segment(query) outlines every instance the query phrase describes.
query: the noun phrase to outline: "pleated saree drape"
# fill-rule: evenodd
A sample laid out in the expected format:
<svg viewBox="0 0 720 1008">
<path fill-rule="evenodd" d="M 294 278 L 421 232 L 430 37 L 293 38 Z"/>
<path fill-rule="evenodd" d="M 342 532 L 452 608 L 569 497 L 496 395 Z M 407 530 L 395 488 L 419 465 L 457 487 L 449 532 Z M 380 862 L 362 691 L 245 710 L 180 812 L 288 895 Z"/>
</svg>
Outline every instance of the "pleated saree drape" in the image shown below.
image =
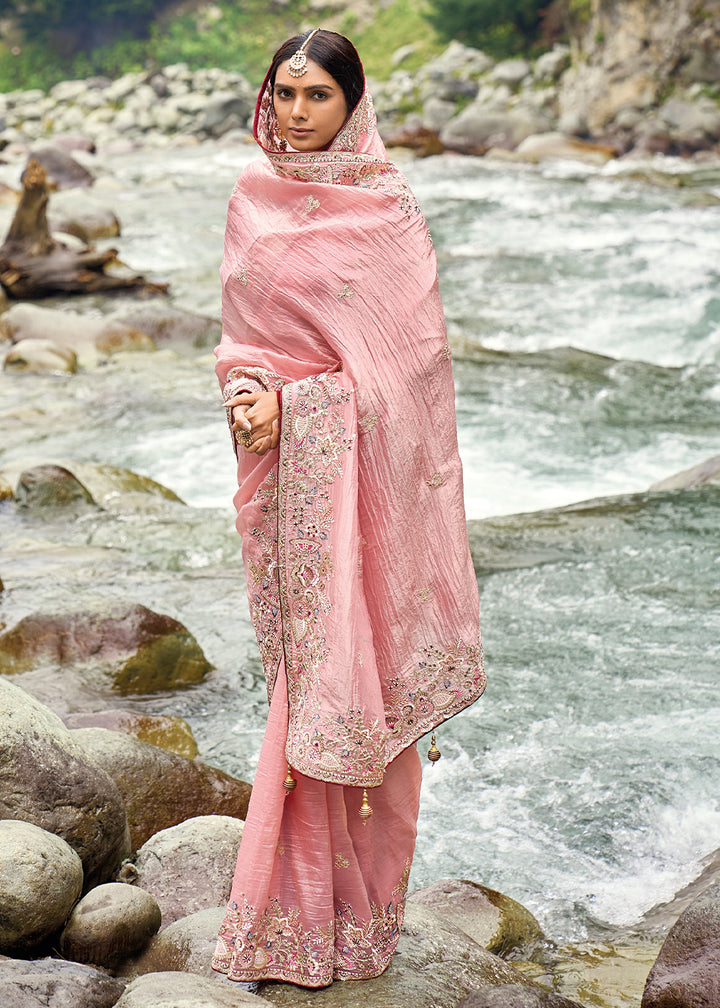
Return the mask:
<svg viewBox="0 0 720 1008">
<path fill-rule="evenodd" d="M 263 661 L 271 707 L 229 905 L 212 965 L 235 980 L 280 979 L 309 986 L 378 975 L 386 967 L 397 944 L 415 839 L 421 773 L 415 740 L 477 699 L 485 683 L 479 632 L 477 586 L 468 548 L 454 413 L 454 390 L 433 250 L 423 218 L 401 173 L 387 161 L 367 92 L 327 151 L 304 153 L 282 150 L 267 80 L 258 101 L 254 134 L 267 157 L 244 170 L 230 200 L 223 267 L 223 334 L 216 367 L 226 400 L 240 390 L 281 390 L 282 418 L 279 448 L 259 458 L 238 448 L 237 526 L 242 536 L 250 610 Z M 367 787 L 374 813 L 365 824 L 359 814 L 362 790 Z M 298 786 L 287 796 L 282 784 L 290 764 Z"/>
</svg>

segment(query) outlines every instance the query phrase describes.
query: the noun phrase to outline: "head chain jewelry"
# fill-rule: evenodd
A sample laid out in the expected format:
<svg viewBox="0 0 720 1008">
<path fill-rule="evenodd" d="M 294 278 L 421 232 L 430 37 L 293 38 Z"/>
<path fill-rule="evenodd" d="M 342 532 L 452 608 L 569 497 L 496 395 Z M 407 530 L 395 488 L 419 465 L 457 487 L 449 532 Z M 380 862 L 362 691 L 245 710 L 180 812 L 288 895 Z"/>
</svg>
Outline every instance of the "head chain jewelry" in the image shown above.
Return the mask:
<svg viewBox="0 0 720 1008">
<path fill-rule="evenodd" d="M 317 33 L 320 29 L 314 29 L 308 36 L 290 59 L 288 67 L 288 73 L 294 77 L 300 77 L 306 73 L 307 69 L 307 59 L 305 50 L 311 40 Z"/>
</svg>

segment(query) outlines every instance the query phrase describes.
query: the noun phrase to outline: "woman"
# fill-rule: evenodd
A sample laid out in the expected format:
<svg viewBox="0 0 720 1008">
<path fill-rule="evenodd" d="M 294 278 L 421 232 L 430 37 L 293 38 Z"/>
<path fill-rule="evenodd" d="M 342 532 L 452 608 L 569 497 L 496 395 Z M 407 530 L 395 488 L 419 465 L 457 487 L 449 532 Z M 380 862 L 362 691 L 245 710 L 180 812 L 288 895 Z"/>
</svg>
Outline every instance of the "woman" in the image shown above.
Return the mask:
<svg viewBox="0 0 720 1008">
<path fill-rule="evenodd" d="M 237 526 L 242 536 L 250 609 L 259 642 L 271 706 L 227 913 L 212 966 L 235 980 L 249 982 L 272 978 L 312 987 L 377 976 L 386 968 L 397 945 L 415 840 L 421 773 L 415 740 L 477 699 L 484 687 L 476 582 L 468 549 L 454 413 L 454 391 L 434 257 L 425 222 L 401 173 L 386 160 L 358 55 L 347 38 L 319 30 L 288 40 L 276 53 L 259 95 L 253 132 L 266 157 L 244 170 L 230 200 L 223 267 L 223 334 L 216 362 L 238 460 Z"/>
</svg>

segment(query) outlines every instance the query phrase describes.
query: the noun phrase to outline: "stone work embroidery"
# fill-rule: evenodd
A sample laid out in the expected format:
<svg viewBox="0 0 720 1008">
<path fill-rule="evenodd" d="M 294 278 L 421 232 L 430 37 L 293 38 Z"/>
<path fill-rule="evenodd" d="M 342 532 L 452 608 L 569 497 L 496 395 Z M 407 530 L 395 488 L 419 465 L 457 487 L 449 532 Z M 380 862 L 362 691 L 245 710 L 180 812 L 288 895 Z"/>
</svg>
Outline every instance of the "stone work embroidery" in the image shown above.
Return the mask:
<svg viewBox="0 0 720 1008">
<path fill-rule="evenodd" d="M 306 196 L 304 203 L 305 212 L 310 213 L 314 210 L 320 207 L 320 201 L 312 196 Z"/>
<path fill-rule="evenodd" d="M 340 299 L 345 298 L 352 298 L 355 293 L 347 282 L 346 282 L 336 296 Z"/>
<path fill-rule="evenodd" d="M 247 285 L 248 281 L 248 277 L 247 268 L 238 265 L 232 274 L 234 278 L 241 282 L 243 285 Z"/>
<path fill-rule="evenodd" d="M 339 852 L 335 855 L 334 861 L 335 867 L 339 869 L 343 869 L 348 868 L 350 863 L 348 859 Z"/>
<path fill-rule="evenodd" d="M 272 696 L 276 677 L 282 656 L 282 626 L 280 604 L 277 533 L 278 526 L 277 471 L 273 469 L 257 490 L 253 500 L 262 516 L 261 521 L 249 531 L 254 545 L 247 558 L 247 589 L 251 620 L 255 630 L 267 683 L 268 697 Z"/>
<path fill-rule="evenodd" d="M 366 434 L 370 433 L 374 431 L 380 418 L 375 414 L 371 414 L 358 419 L 358 427 L 361 433 Z"/>
<path fill-rule="evenodd" d="M 367 979 L 379 975 L 389 963 L 396 948 L 403 920 L 410 865 L 407 861 L 401 878 L 392 893 L 390 901 L 384 906 L 371 905 L 370 920 L 359 919 L 350 905 L 343 900 L 336 900 L 333 922 L 308 929 L 303 926 L 300 908 L 283 908 L 277 898 L 271 899 L 262 912 L 245 901 L 231 903 L 222 925 L 212 966 L 233 980 L 248 981 L 271 978 L 313 987 L 327 985 L 334 979 Z"/>
<path fill-rule="evenodd" d="M 415 593 L 417 598 L 423 602 L 429 601 L 428 600 L 432 594 L 433 590 L 432 586 L 427 587 L 427 588 L 420 590 Z"/>
<path fill-rule="evenodd" d="M 443 485 L 445 481 L 444 480 L 440 473 L 436 472 L 435 471 L 429 479 L 425 480 L 426 485 L 432 488 L 437 488 Z"/>
</svg>

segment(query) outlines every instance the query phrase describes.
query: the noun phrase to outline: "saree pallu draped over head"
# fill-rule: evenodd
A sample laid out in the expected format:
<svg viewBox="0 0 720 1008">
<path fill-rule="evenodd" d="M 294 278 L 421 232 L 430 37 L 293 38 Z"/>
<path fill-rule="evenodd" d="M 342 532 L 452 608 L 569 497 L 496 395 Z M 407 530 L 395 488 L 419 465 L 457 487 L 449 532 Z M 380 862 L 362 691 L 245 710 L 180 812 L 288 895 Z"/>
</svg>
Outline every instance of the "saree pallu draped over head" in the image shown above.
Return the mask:
<svg viewBox="0 0 720 1008">
<path fill-rule="evenodd" d="M 290 766 L 319 781 L 359 787 L 379 786 L 389 763 L 415 740 L 475 701 L 486 685 L 479 632 L 477 583 L 468 547 L 454 408 L 454 388 L 434 253 L 425 221 L 402 174 L 387 159 L 367 90 L 327 151 L 296 152 L 283 149 L 267 79 L 255 115 L 255 136 L 267 157 L 244 169 L 230 199 L 223 265 L 223 332 L 215 367 L 226 399 L 241 390 L 282 390 L 280 446 L 260 457 L 238 447 L 237 527 L 242 536 L 251 616 L 257 634 L 270 698 L 281 664 L 288 682 L 287 760 Z"/>
</svg>

